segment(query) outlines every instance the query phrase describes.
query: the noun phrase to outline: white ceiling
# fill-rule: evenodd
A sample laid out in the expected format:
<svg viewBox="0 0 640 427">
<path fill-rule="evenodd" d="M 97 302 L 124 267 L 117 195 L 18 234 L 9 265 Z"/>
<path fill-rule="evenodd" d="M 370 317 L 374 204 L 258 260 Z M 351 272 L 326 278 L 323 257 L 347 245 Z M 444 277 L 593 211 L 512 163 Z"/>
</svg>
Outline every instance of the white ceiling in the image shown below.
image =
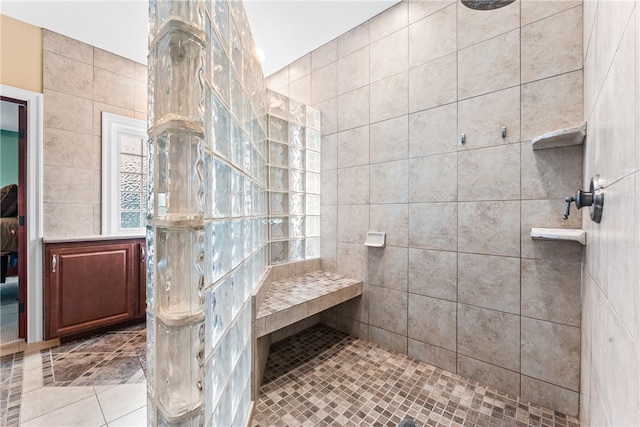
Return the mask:
<svg viewBox="0 0 640 427">
<path fill-rule="evenodd" d="M 400 0 L 245 0 L 244 4 L 256 45 L 265 52 L 266 58 L 262 65 L 266 77 L 308 53 L 383 11 Z M 45 28 L 144 64 L 147 62 L 148 37 L 147 32 L 148 0 L 1 0 L 0 13 L 38 27 Z M 0 129 L 16 128 L 11 115 L 3 107 L 0 111 Z M 7 125 L 5 119 L 10 121 Z"/>
</svg>

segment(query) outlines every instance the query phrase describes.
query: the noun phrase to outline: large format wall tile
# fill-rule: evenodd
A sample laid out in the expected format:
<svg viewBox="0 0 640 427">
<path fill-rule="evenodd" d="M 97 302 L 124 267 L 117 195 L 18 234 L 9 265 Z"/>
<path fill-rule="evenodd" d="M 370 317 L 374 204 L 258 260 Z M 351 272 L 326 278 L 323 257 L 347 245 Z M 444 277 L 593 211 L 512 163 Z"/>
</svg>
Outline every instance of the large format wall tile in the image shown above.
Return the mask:
<svg viewBox="0 0 640 427">
<path fill-rule="evenodd" d="M 522 199 L 552 199 L 563 198 L 570 195 L 574 195 L 578 188 L 581 188 L 583 171 L 583 147 L 579 145 L 545 150 L 533 150 L 530 142 L 522 142 L 521 151 L 521 177 Z"/>
<path fill-rule="evenodd" d="M 457 256 L 456 252 L 437 251 L 411 248 L 410 247 L 409 252 L 408 276 L 410 293 L 433 297 L 453 301 L 457 301 Z"/>
<path fill-rule="evenodd" d="M 368 86 L 361 88 L 345 94 L 338 97 L 337 111 L 338 115 L 337 122 L 337 130 L 345 130 L 369 124 L 369 98 L 370 90 Z M 326 133 L 331 133 L 328 128 Z M 323 127 L 323 134 L 326 132 Z M 324 113 L 323 120 L 324 122 Z"/>
<path fill-rule="evenodd" d="M 403 292 L 371 285 L 367 288 L 370 292 L 369 303 L 369 324 L 400 335 L 407 336 L 407 304 L 406 292 Z"/>
<path fill-rule="evenodd" d="M 457 373 L 465 377 L 473 379 L 483 384 L 491 386 L 515 396 L 520 394 L 520 375 L 516 372 L 460 354 L 457 357 Z"/>
<path fill-rule="evenodd" d="M 515 200 L 520 199 L 520 144 L 507 144 L 498 146 L 458 152 L 458 200 L 463 201 L 496 200 Z"/>
<path fill-rule="evenodd" d="M 369 203 L 369 165 L 365 166 L 361 166 L 341 169 L 338 170 L 338 204 L 365 204 Z"/>
<path fill-rule="evenodd" d="M 86 64 L 93 65 L 94 61 L 94 47 L 85 43 L 79 41 L 55 32 L 44 29 L 43 32 L 43 50 L 57 54 Z"/>
<path fill-rule="evenodd" d="M 377 231 L 381 231 L 386 233 L 386 244 L 391 246 L 408 247 L 408 204 L 370 204 L 370 230 Z"/>
<path fill-rule="evenodd" d="M 409 67 L 415 67 L 450 54 L 456 51 L 456 9 L 455 5 L 451 5 L 409 26 Z"/>
<path fill-rule="evenodd" d="M 368 230 L 368 223 L 369 207 L 366 205 L 340 205 L 338 208 L 338 241 L 343 242 L 358 243 L 363 244 L 366 238 L 366 234 Z"/>
<path fill-rule="evenodd" d="M 329 42 L 320 47 L 312 52 L 311 53 L 311 73 L 318 70 L 333 62 L 337 61 L 338 57 L 338 47 L 337 39 Z"/>
<path fill-rule="evenodd" d="M 580 304 L 575 303 L 580 299 L 580 288 L 581 266 L 578 262 L 558 262 L 538 260 L 522 259 L 522 314 L 529 317 L 579 327 L 580 323 Z"/>
<path fill-rule="evenodd" d="M 534 399 L 542 405 L 555 408 L 559 411 L 566 414 L 571 414 L 577 417 L 580 401 L 580 396 L 577 392 L 523 375 L 521 377 L 521 387 L 520 396 L 525 399 Z M 593 425 L 602 425 L 600 424 L 590 424 Z"/>
<path fill-rule="evenodd" d="M 338 133 L 337 139 L 338 157 L 338 168 L 367 165 L 370 163 L 369 158 L 370 149 L 369 144 L 369 125 L 356 128 Z"/>
<path fill-rule="evenodd" d="M 87 63 L 71 59 L 67 57 L 49 52 L 45 50 L 43 53 L 43 88 L 57 92 L 89 99 L 93 99 L 93 67 Z"/>
<path fill-rule="evenodd" d="M 410 24 L 422 19 L 435 13 L 455 3 L 455 0 L 434 0 L 430 1 L 409 1 L 408 9 L 409 15 L 409 22 Z"/>
<path fill-rule="evenodd" d="M 520 314 L 520 259 L 518 258 L 458 253 L 458 302 L 505 312 Z"/>
<path fill-rule="evenodd" d="M 367 282 L 370 284 L 392 289 L 400 290 L 406 292 L 407 290 L 407 282 L 408 248 L 404 247 L 399 247 L 387 246 L 384 248 L 369 248 L 368 253 L 368 273 Z"/>
<path fill-rule="evenodd" d="M 576 7 L 566 11 L 523 27 L 521 35 L 522 45 L 522 82 L 525 83 L 576 70 L 582 68 L 582 7 Z"/>
<path fill-rule="evenodd" d="M 446 154 L 415 158 L 409 159 L 409 202 L 441 202 L 456 201 L 458 192 L 457 161 L 457 153 Z"/>
<path fill-rule="evenodd" d="M 371 42 L 372 43 L 391 34 L 404 28 L 408 25 L 408 6 L 407 2 L 399 2 L 382 13 L 375 16 L 370 20 Z"/>
<path fill-rule="evenodd" d="M 406 335 L 394 333 L 384 329 L 372 326 L 369 326 L 369 340 L 386 348 L 405 354 L 407 353 L 407 339 Z"/>
<path fill-rule="evenodd" d="M 93 65 L 98 68 L 101 68 L 128 78 L 135 78 L 135 62 L 125 58 L 106 51 L 101 49 L 95 48 L 94 51 L 94 61 Z"/>
<path fill-rule="evenodd" d="M 315 71 L 311 75 L 311 103 L 316 104 L 329 99 L 333 98 L 338 95 L 338 62 L 333 62 Z"/>
<path fill-rule="evenodd" d="M 62 166 L 74 168 L 86 168 L 93 163 L 94 148 L 93 143 L 93 137 L 89 134 L 56 129 L 48 127 L 44 129 L 44 139 L 48 142 L 43 147 L 43 160 L 44 164 Z"/>
<path fill-rule="evenodd" d="M 582 92 L 582 86 L 583 82 L 582 71 L 577 71 L 522 85 L 522 115 L 521 119 L 522 131 L 522 140 L 526 141 L 549 132 L 579 125 L 583 121 Z"/>
<path fill-rule="evenodd" d="M 517 372 L 520 368 L 520 316 L 497 311 L 480 308 L 463 304 L 458 304 L 457 337 L 457 349 L 459 353 L 473 358 Z"/>
<path fill-rule="evenodd" d="M 441 250 L 454 251 L 457 247 L 456 243 L 458 208 L 456 203 L 411 203 L 409 206 L 409 243 L 410 247 L 417 248 Z"/>
<path fill-rule="evenodd" d="M 408 72 L 402 72 L 395 75 L 376 82 L 371 84 L 370 89 L 370 121 L 373 123 L 401 116 L 406 116 L 408 107 L 408 100 L 406 95 L 408 90 Z"/>
<path fill-rule="evenodd" d="M 134 94 L 134 78 L 125 78 L 118 74 L 98 68 L 94 68 L 94 99 L 99 102 L 120 107 L 130 110 L 134 110 L 135 105 Z"/>
<path fill-rule="evenodd" d="M 519 85 L 520 81 L 520 30 L 515 30 L 486 41 L 458 51 L 458 98 L 463 99 Z"/>
<path fill-rule="evenodd" d="M 495 202 L 477 202 L 459 203 L 458 214 L 458 251 L 465 252 L 491 255 L 520 256 L 520 201 L 497 201 Z"/>
<path fill-rule="evenodd" d="M 406 159 L 408 155 L 408 116 L 404 115 L 399 117 L 371 124 L 370 129 L 370 151 L 369 155 L 371 163 L 378 163 L 391 161 L 395 160 Z"/>
<path fill-rule="evenodd" d="M 456 347 L 456 326 L 457 308 L 455 302 L 418 295 L 412 295 L 408 303 L 408 337 L 448 350 L 455 351 Z"/>
<path fill-rule="evenodd" d="M 522 316 L 522 347 L 521 351 L 522 365 L 522 374 L 575 391 L 579 391 L 580 353 L 580 328 L 533 319 Z"/>
<path fill-rule="evenodd" d="M 370 44 L 370 79 L 371 83 L 381 80 L 407 70 L 408 58 L 408 31 L 406 28 Z"/>
<path fill-rule="evenodd" d="M 465 133 L 467 143 L 458 145 L 460 150 L 465 150 L 512 143 L 520 141 L 520 87 L 511 88 L 464 100 L 458 103 L 458 134 Z M 502 126 L 506 127 L 506 137 L 502 137 L 501 130 Z"/>
<path fill-rule="evenodd" d="M 523 26 L 531 23 L 559 13 L 563 11 L 577 6 L 581 6 L 583 2 L 580 0 L 564 0 L 559 2 L 554 0 L 521 0 L 521 23 Z M 591 2 L 585 2 L 585 6 L 589 4 L 596 4 Z M 581 33 L 578 37 L 582 38 Z"/>
<path fill-rule="evenodd" d="M 367 21 L 352 29 L 338 37 L 337 42 L 338 58 L 342 58 L 360 49 L 368 46 L 370 42 L 370 25 L 369 21 Z"/>
<path fill-rule="evenodd" d="M 451 351 L 416 340 L 409 338 L 408 341 L 408 355 L 414 358 L 425 362 L 450 372 L 456 371 L 456 357 L 458 357 L 454 351 Z"/>
<path fill-rule="evenodd" d="M 90 100 L 45 89 L 43 94 L 48 106 L 44 110 L 44 116 L 43 121 L 44 127 L 48 127 L 58 129 L 91 134 L 93 129 L 92 123 L 93 102 Z"/>
<path fill-rule="evenodd" d="M 411 113 L 455 102 L 457 98 L 456 92 L 457 86 L 456 54 L 451 54 L 416 67 L 409 70 L 409 112 Z"/>
<path fill-rule="evenodd" d="M 365 47 L 347 56 L 342 57 L 338 61 L 337 90 L 337 94 L 342 94 L 369 84 L 369 48 Z"/>
<path fill-rule="evenodd" d="M 458 49 L 462 49 L 489 39 L 520 27 L 520 0 L 518 0 L 508 5 L 488 12 L 480 10 L 475 10 L 464 6 L 461 2 L 457 2 L 457 24 L 458 28 L 457 37 L 457 41 Z"/>
<path fill-rule="evenodd" d="M 440 107 L 414 113 L 409 115 L 409 157 L 420 157 L 428 155 L 453 152 L 457 151 L 458 141 L 456 132 L 458 120 L 458 106 L 454 103 Z"/>
<path fill-rule="evenodd" d="M 399 161 L 389 162 L 382 164 L 372 164 L 370 167 L 370 203 L 406 203 L 408 200 L 408 160 L 397 160 Z"/>
</svg>

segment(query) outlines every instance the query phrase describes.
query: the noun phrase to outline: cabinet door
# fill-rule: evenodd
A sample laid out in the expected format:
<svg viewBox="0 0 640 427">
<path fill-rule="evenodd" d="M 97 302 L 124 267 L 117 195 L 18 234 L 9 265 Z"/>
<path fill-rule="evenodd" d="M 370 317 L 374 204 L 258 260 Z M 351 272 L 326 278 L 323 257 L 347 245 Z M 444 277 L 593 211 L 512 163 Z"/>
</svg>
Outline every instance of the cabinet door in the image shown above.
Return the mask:
<svg viewBox="0 0 640 427">
<path fill-rule="evenodd" d="M 46 276 L 48 280 L 45 284 L 45 315 L 48 322 L 48 339 L 78 333 L 132 319 L 137 315 L 138 285 L 134 263 L 137 257 L 135 253 L 137 246 L 135 242 L 99 243 L 98 244 L 52 245 L 46 248 Z"/>
</svg>

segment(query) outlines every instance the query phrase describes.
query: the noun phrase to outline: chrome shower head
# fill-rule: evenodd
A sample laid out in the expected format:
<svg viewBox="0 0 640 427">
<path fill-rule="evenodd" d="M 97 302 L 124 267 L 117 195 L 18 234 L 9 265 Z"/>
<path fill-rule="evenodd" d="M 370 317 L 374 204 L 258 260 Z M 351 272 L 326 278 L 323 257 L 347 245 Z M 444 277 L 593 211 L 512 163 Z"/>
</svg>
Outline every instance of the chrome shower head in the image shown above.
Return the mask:
<svg viewBox="0 0 640 427">
<path fill-rule="evenodd" d="M 468 7 L 475 10 L 491 10 L 500 8 L 508 5 L 514 2 L 516 0 L 462 0 L 463 4 Z"/>
</svg>

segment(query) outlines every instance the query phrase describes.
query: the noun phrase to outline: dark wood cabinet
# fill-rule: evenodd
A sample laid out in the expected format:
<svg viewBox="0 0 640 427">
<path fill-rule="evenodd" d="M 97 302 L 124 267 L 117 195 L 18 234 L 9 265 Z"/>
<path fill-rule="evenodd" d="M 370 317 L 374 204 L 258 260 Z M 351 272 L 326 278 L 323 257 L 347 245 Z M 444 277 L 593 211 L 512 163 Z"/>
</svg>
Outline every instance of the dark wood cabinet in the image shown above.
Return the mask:
<svg viewBox="0 0 640 427">
<path fill-rule="evenodd" d="M 144 317 L 146 272 L 144 254 L 146 250 L 144 239 L 116 239 L 75 242 L 45 243 L 44 269 L 45 273 L 45 339 L 74 335 Z"/>
</svg>

